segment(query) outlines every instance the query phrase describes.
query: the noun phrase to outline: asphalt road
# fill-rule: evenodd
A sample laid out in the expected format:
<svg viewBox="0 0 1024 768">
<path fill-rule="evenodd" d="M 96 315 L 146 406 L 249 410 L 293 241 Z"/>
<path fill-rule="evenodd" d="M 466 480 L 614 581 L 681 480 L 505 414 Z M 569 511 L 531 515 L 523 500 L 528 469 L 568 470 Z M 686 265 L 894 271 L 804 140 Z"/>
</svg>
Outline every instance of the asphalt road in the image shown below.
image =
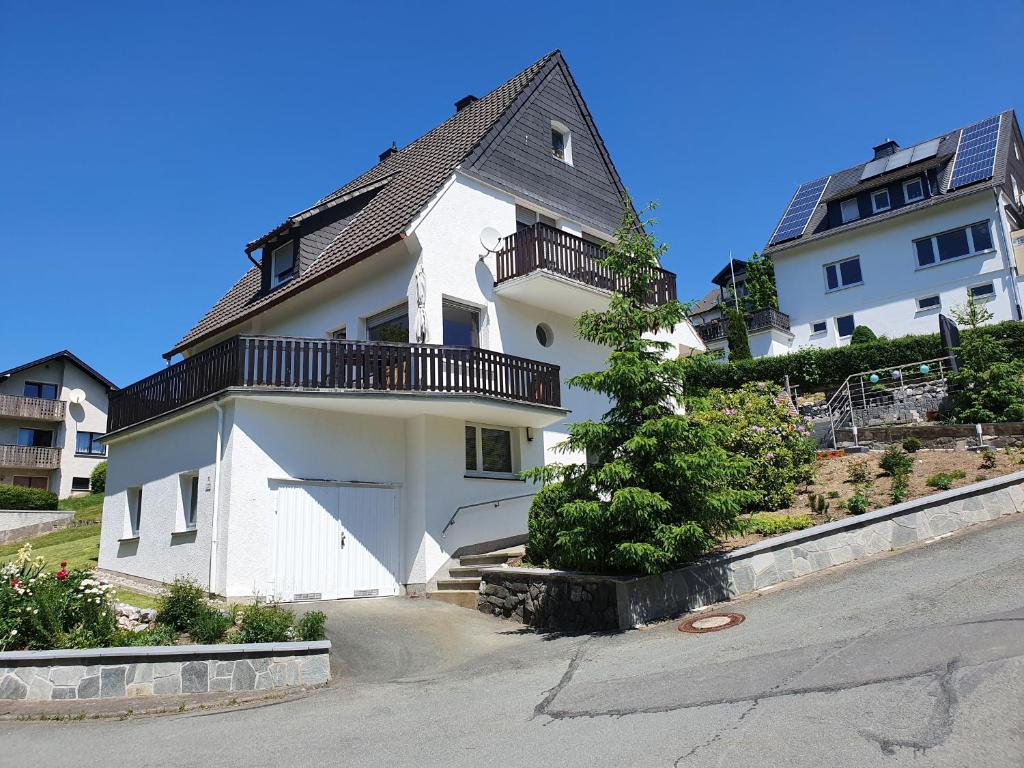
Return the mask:
<svg viewBox="0 0 1024 768">
<path fill-rule="evenodd" d="M 421 600 L 364 601 L 331 604 L 331 626 L 342 675 L 331 687 L 303 698 L 261 707 L 124 721 L 0 724 L 0 765 L 278 766 L 335 764 L 349 766 L 519 765 L 596 766 L 963 766 L 991 768 L 1024 766 L 1024 516 L 981 526 L 932 544 L 836 569 L 728 605 L 747 621 L 724 631 L 699 636 L 676 632 L 674 623 L 614 636 L 566 638 L 537 635 L 468 611 Z"/>
</svg>

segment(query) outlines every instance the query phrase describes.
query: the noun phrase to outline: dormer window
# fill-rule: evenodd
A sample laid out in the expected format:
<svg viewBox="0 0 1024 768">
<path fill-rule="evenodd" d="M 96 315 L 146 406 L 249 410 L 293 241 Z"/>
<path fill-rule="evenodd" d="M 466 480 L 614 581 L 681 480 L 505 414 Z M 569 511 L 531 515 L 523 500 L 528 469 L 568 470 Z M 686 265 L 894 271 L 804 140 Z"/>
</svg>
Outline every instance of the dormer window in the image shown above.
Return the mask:
<svg viewBox="0 0 1024 768">
<path fill-rule="evenodd" d="M 871 196 L 873 213 L 879 213 L 889 210 L 891 206 L 889 193 L 888 189 L 883 189 L 873 192 Z"/>
<path fill-rule="evenodd" d="M 271 287 L 275 287 L 291 279 L 294 275 L 294 268 L 295 264 L 294 253 L 294 241 L 289 241 L 273 250 L 271 258 Z"/>
<path fill-rule="evenodd" d="M 564 162 L 569 165 L 572 165 L 571 133 L 565 125 L 552 119 L 551 126 L 551 138 L 552 154 L 555 158 Z"/>
<path fill-rule="evenodd" d="M 904 182 L 903 187 L 905 202 L 908 204 L 924 199 L 924 189 L 922 180 L 918 177 Z"/>
<path fill-rule="evenodd" d="M 841 214 L 842 222 L 845 223 L 858 219 L 860 216 L 858 202 L 856 198 L 849 198 L 841 202 Z"/>
</svg>

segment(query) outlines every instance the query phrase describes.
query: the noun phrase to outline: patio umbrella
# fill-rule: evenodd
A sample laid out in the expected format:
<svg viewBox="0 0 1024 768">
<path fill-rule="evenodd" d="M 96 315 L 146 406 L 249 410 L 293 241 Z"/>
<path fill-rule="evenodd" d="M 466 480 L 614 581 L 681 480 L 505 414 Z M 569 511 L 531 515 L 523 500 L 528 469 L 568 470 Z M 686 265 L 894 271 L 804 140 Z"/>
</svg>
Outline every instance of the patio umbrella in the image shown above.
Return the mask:
<svg viewBox="0 0 1024 768">
<path fill-rule="evenodd" d="M 416 296 L 417 304 L 415 324 L 416 330 L 416 339 L 418 343 L 425 343 L 427 336 L 426 314 L 425 310 L 426 292 L 425 274 L 421 262 L 418 268 L 415 276 L 416 284 Z"/>
</svg>

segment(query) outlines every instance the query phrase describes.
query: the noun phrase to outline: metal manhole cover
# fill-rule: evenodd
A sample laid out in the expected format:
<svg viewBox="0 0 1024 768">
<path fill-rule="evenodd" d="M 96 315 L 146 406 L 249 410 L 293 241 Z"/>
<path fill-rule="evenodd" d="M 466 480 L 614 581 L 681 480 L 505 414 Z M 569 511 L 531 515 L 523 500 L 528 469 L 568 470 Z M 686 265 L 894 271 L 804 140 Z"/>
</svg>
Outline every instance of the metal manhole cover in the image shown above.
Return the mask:
<svg viewBox="0 0 1024 768">
<path fill-rule="evenodd" d="M 723 630 L 738 625 L 746 619 L 742 614 L 734 613 L 726 613 L 693 617 L 679 624 L 678 631 L 698 634 Z"/>
</svg>

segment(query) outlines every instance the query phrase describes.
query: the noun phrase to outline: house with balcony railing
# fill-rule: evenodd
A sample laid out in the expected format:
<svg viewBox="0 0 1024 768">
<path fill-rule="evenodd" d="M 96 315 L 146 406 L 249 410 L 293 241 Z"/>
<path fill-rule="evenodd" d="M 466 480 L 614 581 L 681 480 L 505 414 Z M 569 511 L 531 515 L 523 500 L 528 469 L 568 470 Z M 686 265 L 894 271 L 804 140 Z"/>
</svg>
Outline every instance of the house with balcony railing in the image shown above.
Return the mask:
<svg viewBox="0 0 1024 768">
<path fill-rule="evenodd" d="M 520 544 L 525 540 L 527 511 L 537 487 L 520 479 L 520 470 L 581 457 L 558 453 L 570 419 L 599 418 L 609 404 L 598 396 L 568 387 L 566 378 L 605 365 L 608 350 L 579 340 L 573 323 L 583 310 L 603 308 L 623 286 L 603 263 L 624 205 L 625 189 L 562 55 L 555 51 L 481 98 L 462 97 L 449 119 L 403 148 L 389 147 L 368 171 L 247 244 L 249 269 L 165 355 L 169 365 L 113 394 L 110 404 L 109 463 L 99 565 L 107 569 L 165 581 L 187 573 L 218 594 L 241 597 L 258 593 L 286 601 L 427 592 L 454 599 L 462 582 L 448 577 L 453 558 Z M 645 282 L 652 305 L 676 299 L 675 275 L 658 267 Z M 687 322 L 661 335 L 678 355 L 704 348 Z"/>
<path fill-rule="evenodd" d="M 99 440 L 107 430 L 108 395 L 117 388 L 111 382 L 69 351 L 65 350 L 0 372 L 0 483 L 4 483 L 50 490 L 62 497 L 89 491 L 91 471 L 105 458 L 106 448 Z"/>
</svg>

